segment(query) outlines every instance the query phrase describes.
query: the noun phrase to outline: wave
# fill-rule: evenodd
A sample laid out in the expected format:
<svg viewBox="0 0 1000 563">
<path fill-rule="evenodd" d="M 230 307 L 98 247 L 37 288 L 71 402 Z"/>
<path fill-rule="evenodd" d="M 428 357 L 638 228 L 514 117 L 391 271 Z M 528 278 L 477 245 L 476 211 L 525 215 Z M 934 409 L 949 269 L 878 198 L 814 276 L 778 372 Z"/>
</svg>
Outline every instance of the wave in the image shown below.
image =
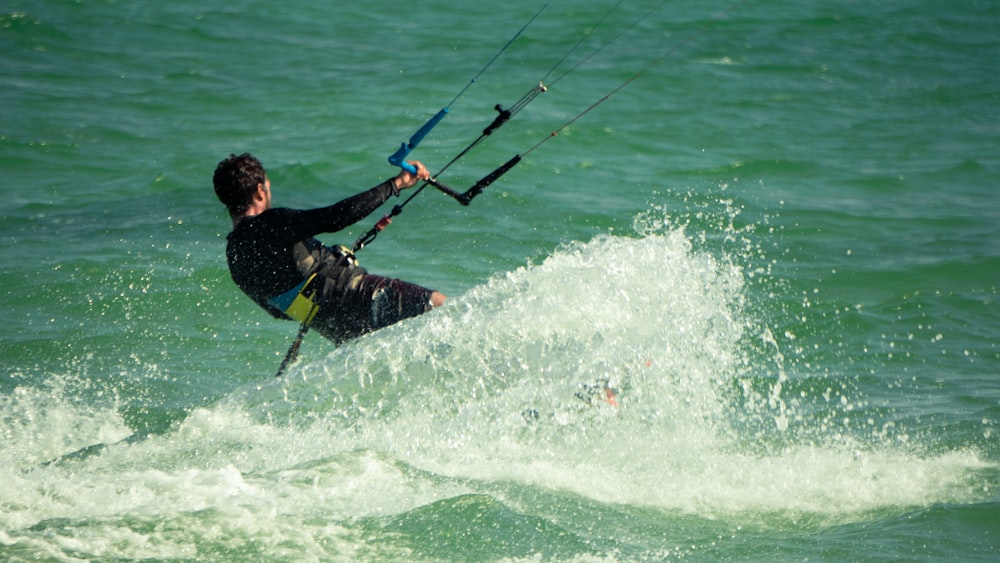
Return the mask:
<svg viewBox="0 0 1000 563">
<path fill-rule="evenodd" d="M 463 527 L 472 511 L 508 530 L 532 527 L 572 554 L 583 536 L 561 544 L 562 517 L 551 514 L 552 502 L 584 503 L 591 511 L 646 511 L 668 517 L 754 521 L 756 526 L 823 526 L 863 520 L 875 514 L 979 498 L 996 469 L 971 450 L 929 454 L 891 430 L 891 416 L 868 407 L 862 393 L 839 377 L 787 372 L 788 359 L 767 327 L 742 257 L 709 252 L 671 220 L 651 213 L 637 219 L 637 236 L 604 236 L 564 246 L 540 261 L 496 276 L 430 314 L 395 325 L 293 367 L 284 378 L 247 386 L 142 440 L 113 443 L 124 431 L 117 412 L 83 407 L 65 395 L 22 397 L 19 414 L 8 414 L 4 424 L 12 455 L 26 458 L 1 470 L 1 545 L 91 542 L 79 553 L 143 553 L 150 557 L 184 557 L 192 542 L 210 544 L 224 551 L 232 538 L 254 537 L 258 549 L 275 554 L 295 543 L 299 554 L 322 552 L 318 537 L 335 543 L 339 555 L 405 557 L 406 550 L 391 541 L 378 547 L 365 539 L 373 534 L 428 533 L 427 515 Z M 39 446 L 32 434 L 56 435 L 78 425 L 89 428 L 78 440 L 107 440 L 111 445 L 44 465 L 36 462 L 67 444 Z M 87 536 L 95 525 L 105 532 Z"/>
</svg>

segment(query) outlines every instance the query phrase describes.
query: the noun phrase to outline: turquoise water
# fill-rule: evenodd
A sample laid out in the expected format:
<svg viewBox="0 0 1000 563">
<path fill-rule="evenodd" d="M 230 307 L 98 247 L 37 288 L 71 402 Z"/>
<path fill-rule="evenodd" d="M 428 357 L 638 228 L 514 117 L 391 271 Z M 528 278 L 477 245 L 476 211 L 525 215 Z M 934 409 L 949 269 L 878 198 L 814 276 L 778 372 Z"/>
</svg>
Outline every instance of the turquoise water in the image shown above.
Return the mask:
<svg viewBox="0 0 1000 563">
<path fill-rule="evenodd" d="M 428 188 L 359 257 L 366 267 L 439 289 L 451 297 L 446 307 L 338 348 L 309 334 L 299 360 L 281 380 L 272 378 L 297 328 L 270 318 L 232 285 L 222 256 L 228 220 L 209 187 L 215 164 L 231 152 L 252 151 L 269 167 L 276 205 L 304 207 L 330 203 L 395 174 L 384 158 L 463 88 L 542 5 L 518 0 L 500 7 L 440 0 L 414 5 L 249 2 L 239 7 L 181 0 L 153 4 L 38 0 L 5 3 L 0 12 L 2 294 L 6 320 L 0 328 L 0 558 L 7 560 L 337 560 L 738 560 L 996 560 L 1000 555 L 1000 311 L 996 300 L 1000 278 L 1000 35 L 1000 6 L 989 2 L 754 2 L 626 1 L 595 28 L 614 3 L 554 2 L 468 90 L 412 156 L 440 168 L 494 119 L 494 104 L 512 105 L 582 39 L 545 93 L 440 178 L 462 190 L 511 157 L 547 140 L 467 208 Z M 619 407 L 575 396 L 606 381 L 619 392 Z M 637 79 L 555 137 L 547 136 L 641 70 Z M 379 213 L 325 242 L 350 244 L 378 219 Z M 624 34 L 563 78 L 561 73 L 624 30 Z"/>
</svg>

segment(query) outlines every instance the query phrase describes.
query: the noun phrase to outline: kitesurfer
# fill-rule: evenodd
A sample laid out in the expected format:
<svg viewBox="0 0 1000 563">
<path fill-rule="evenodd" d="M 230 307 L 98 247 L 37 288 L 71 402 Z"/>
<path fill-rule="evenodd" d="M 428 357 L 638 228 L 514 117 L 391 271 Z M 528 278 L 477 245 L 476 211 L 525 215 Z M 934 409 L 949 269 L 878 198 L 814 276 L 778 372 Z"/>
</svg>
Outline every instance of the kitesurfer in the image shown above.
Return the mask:
<svg viewBox="0 0 1000 563">
<path fill-rule="evenodd" d="M 231 156 L 217 164 L 213 179 L 215 193 L 227 209 L 232 220 L 234 230 L 228 235 L 226 254 L 231 276 L 238 287 L 275 318 L 295 320 L 336 342 L 340 343 L 428 311 L 444 302 L 445 296 L 439 292 L 396 279 L 373 275 L 358 265 L 352 252 L 345 247 L 323 245 L 314 236 L 339 231 L 366 217 L 393 196 L 431 175 L 418 161 L 411 162 L 417 173 L 401 170 L 397 176 L 331 206 L 306 210 L 271 207 L 271 183 L 261 162 L 249 153 Z"/>
</svg>

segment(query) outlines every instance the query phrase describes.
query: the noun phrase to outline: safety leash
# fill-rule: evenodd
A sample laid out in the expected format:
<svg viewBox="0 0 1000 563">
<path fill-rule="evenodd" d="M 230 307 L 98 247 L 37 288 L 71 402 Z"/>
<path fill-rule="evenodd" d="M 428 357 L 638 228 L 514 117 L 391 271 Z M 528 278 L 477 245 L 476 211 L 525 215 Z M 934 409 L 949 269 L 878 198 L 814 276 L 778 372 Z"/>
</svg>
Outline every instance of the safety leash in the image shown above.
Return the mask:
<svg viewBox="0 0 1000 563">
<path fill-rule="evenodd" d="M 301 324 L 298 332 L 293 342 L 287 351 L 274 377 L 279 377 L 283 375 L 288 366 L 296 360 L 302 343 L 309 330 L 309 325 L 305 323 Z"/>
</svg>

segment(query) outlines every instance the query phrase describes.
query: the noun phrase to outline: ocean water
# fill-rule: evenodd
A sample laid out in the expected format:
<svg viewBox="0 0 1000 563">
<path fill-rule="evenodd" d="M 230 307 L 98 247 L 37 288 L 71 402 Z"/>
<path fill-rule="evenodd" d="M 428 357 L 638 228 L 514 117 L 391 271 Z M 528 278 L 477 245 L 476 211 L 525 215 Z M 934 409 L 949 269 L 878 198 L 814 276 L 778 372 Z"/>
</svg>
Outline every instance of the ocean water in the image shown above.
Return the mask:
<svg viewBox="0 0 1000 563">
<path fill-rule="evenodd" d="M 0 559 L 8 561 L 198 560 L 203 561 L 839 561 L 1000 560 L 1000 195 L 1000 5 L 987 1 L 552 2 L 482 75 L 472 80 L 543 4 L 518 0 L 500 6 L 443 0 L 396 6 L 383 3 L 243 3 L 14 0 L 0 5 L 0 238 L 3 242 L 0 398 Z M 252 151 L 268 166 L 276 205 L 307 207 L 332 203 L 395 174 L 385 158 L 468 85 L 445 119 L 412 154 L 436 171 L 472 141 L 490 120 L 544 78 L 551 87 L 439 179 L 462 190 L 517 153 L 525 159 L 465 208 L 428 187 L 358 256 L 367 269 L 434 287 L 451 296 L 445 307 L 341 346 L 307 335 L 300 358 L 281 379 L 273 376 L 297 329 L 257 309 L 230 281 L 223 256 L 228 220 L 210 188 L 213 167 L 230 153 Z M 391 207 L 323 241 L 349 245 Z"/>
</svg>

